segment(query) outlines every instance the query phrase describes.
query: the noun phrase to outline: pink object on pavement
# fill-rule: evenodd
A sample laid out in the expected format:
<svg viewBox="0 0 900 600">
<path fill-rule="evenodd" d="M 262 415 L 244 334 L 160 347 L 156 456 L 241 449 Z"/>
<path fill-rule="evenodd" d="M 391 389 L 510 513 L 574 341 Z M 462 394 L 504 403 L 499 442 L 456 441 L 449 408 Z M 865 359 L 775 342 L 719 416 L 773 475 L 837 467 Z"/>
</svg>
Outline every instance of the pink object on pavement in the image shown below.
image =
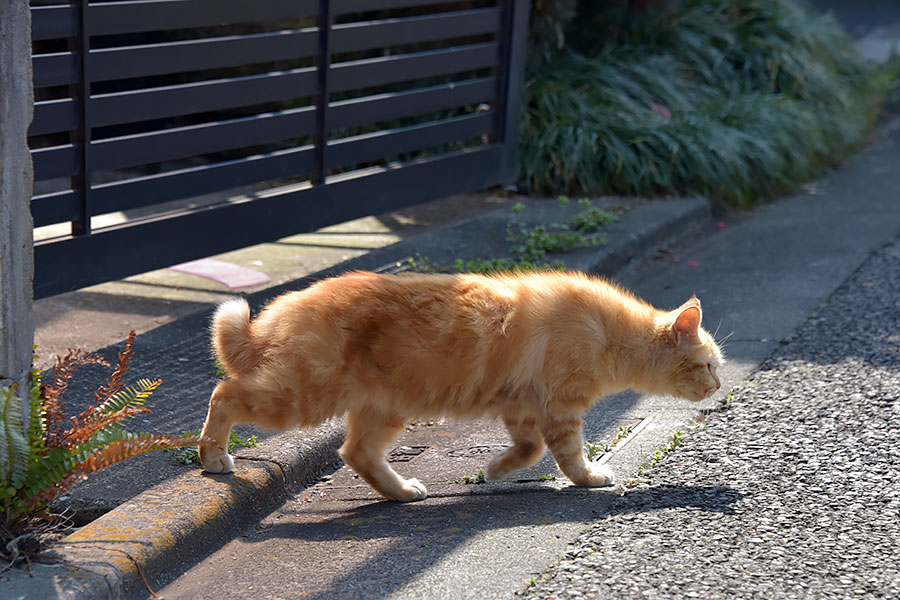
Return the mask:
<svg viewBox="0 0 900 600">
<path fill-rule="evenodd" d="M 231 263 L 209 258 L 205 258 L 168 267 L 174 271 L 199 276 L 221 283 L 233 290 L 258 286 L 272 281 L 266 274 L 259 271 Z"/>
</svg>

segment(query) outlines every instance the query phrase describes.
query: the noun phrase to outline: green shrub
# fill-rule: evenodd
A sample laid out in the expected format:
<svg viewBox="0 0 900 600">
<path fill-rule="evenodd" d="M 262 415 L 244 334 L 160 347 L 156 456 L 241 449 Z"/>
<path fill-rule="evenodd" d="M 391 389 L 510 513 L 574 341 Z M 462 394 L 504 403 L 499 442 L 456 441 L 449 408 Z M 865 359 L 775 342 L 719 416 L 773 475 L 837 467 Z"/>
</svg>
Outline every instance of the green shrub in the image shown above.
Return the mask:
<svg viewBox="0 0 900 600">
<path fill-rule="evenodd" d="M 564 48 L 552 44 L 560 22 L 553 29 L 540 17 L 533 18 L 532 57 L 528 67 L 520 153 L 520 176 L 538 193 L 657 195 L 669 193 L 701 193 L 715 202 L 743 205 L 788 191 L 862 145 L 886 86 L 874 69 L 866 65 L 849 40 L 828 17 L 811 14 L 789 0 L 685 0 L 653 11 L 624 10 L 610 25 L 608 4 L 583 3 L 579 15 L 565 26 Z"/>
</svg>

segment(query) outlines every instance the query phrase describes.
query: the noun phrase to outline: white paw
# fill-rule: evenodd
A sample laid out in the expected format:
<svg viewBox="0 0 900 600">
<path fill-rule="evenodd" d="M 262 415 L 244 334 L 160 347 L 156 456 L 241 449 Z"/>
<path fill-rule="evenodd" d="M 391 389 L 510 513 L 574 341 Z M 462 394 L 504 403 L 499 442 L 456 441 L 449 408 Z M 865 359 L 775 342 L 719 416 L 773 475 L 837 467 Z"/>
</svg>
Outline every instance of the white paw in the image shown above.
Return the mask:
<svg viewBox="0 0 900 600">
<path fill-rule="evenodd" d="M 204 471 L 211 473 L 227 473 L 232 471 L 234 466 L 233 458 L 226 452 L 217 448 L 211 448 L 204 452 L 202 450 L 200 454 L 201 461 Z"/>
<path fill-rule="evenodd" d="M 422 500 L 427 497 L 427 490 L 425 486 L 416 479 L 405 480 L 400 492 L 395 496 L 395 500 L 403 502 L 408 502 Z"/>
<path fill-rule="evenodd" d="M 615 479 L 614 471 L 608 466 L 604 464 L 587 463 L 587 479 L 586 483 L 578 484 L 589 487 L 598 487 L 612 485 Z"/>
</svg>

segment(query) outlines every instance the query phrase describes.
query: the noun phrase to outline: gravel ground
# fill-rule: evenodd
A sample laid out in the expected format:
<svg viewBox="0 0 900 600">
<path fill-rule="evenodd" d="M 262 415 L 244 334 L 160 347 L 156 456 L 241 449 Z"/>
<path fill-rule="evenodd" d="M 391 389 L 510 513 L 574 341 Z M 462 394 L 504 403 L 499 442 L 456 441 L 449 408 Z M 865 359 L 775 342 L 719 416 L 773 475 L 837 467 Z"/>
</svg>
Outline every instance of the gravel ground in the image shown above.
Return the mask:
<svg viewBox="0 0 900 600">
<path fill-rule="evenodd" d="M 613 509 L 575 542 L 559 563 L 522 594 L 528 598 L 900 598 L 900 239 L 873 255 L 758 371 L 733 392 L 733 399 L 714 412 L 649 474 L 649 480 L 626 492 Z"/>
</svg>

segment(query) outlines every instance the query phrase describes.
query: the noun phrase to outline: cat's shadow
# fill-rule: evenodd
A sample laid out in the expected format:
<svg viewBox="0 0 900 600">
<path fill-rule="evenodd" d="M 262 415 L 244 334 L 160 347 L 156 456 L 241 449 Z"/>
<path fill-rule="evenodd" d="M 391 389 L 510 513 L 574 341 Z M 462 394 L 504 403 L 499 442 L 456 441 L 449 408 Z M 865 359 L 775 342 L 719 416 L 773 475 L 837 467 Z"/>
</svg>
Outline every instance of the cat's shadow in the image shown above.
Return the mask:
<svg viewBox="0 0 900 600">
<path fill-rule="evenodd" d="M 728 487 L 668 485 L 633 491 L 624 496 L 615 488 L 601 489 L 532 487 L 519 491 L 508 487 L 462 495 L 436 495 L 423 502 L 410 504 L 382 501 L 353 506 L 341 501 L 324 503 L 321 508 L 309 506 L 297 518 L 269 524 L 255 534 L 241 540 L 247 543 L 258 543 L 274 540 L 322 543 L 324 548 L 338 540 L 367 541 L 391 539 L 390 545 L 376 544 L 378 548 L 327 584 L 328 591 L 319 593 L 310 590 L 309 597 L 322 599 L 354 596 L 353 591 L 360 583 L 378 573 L 379 596 L 389 595 L 464 545 L 469 545 L 488 531 L 510 530 L 502 535 L 517 536 L 507 541 L 511 546 L 541 544 L 541 540 L 564 532 L 568 535 L 588 528 L 592 522 L 609 517 L 683 508 L 732 515 L 735 505 L 744 495 Z M 531 539 L 519 539 L 523 526 L 531 535 Z"/>
</svg>

